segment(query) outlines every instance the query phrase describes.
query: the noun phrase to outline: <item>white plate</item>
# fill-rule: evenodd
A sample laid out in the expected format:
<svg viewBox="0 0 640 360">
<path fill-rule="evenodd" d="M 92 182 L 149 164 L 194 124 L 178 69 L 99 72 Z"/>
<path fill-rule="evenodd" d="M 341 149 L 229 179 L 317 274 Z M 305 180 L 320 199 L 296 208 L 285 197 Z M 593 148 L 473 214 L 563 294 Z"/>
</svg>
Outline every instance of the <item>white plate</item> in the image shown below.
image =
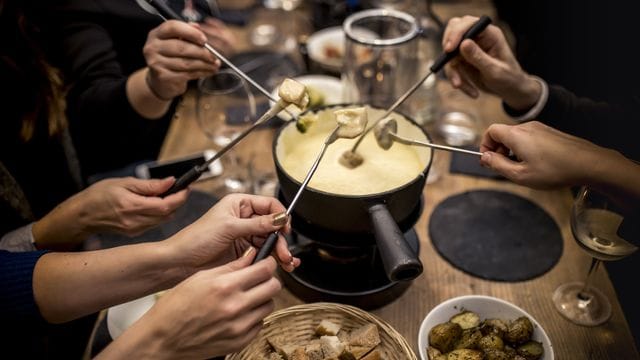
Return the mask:
<svg viewBox="0 0 640 360">
<path fill-rule="evenodd" d="M 327 27 L 314 33 L 307 39 L 307 50 L 310 58 L 321 66 L 331 71 L 340 72 L 342 68 L 343 58 L 345 47 L 345 35 L 342 26 Z M 335 54 L 335 56 L 330 56 L 331 54 Z"/>
<path fill-rule="evenodd" d="M 324 105 L 339 104 L 343 102 L 342 85 L 341 80 L 335 77 L 323 75 L 305 75 L 303 76 L 295 77 L 294 80 L 298 81 L 308 87 L 312 87 L 317 91 L 323 94 L 324 98 Z M 301 112 L 295 105 L 289 105 L 286 109 L 295 115 Z M 284 120 L 290 120 L 291 116 L 284 111 L 281 111 L 278 116 Z M 278 93 L 278 89 L 274 89 L 271 94 L 274 98 L 279 99 Z M 270 101 L 270 105 L 273 106 L 274 102 Z"/>
<path fill-rule="evenodd" d="M 432 327 L 440 323 L 448 321 L 453 315 L 457 314 L 463 309 L 469 310 L 478 314 L 481 319 L 494 318 L 499 318 L 505 320 L 514 320 L 521 316 L 526 316 L 531 320 L 534 329 L 532 339 L 542 343 L 544 354 L 540 360 L 554 360 L 554 354 L 553 348 L 549 338 L 540 324 L 529 314 L 519 307 L 511 303 L 501 299 L 489 296 L 479 295 L 468 295 L 454 298 L 444 301 L 432 309 L 424 319 L 419 329 L 418 342 L 420 356 L 422 360 L 428 360 L 426 349 L 428 345 L 428 335 Z"/>
<path fill-rule="evenodd" d="M 156 299 L 156 294 L 153 294 L 125 303 L 112 307 L 107 310 L 107 327 L 111 338 L 115 340 L 119 336 L 130 326 L 146 313 L 155 303 Z"/>
</svg>

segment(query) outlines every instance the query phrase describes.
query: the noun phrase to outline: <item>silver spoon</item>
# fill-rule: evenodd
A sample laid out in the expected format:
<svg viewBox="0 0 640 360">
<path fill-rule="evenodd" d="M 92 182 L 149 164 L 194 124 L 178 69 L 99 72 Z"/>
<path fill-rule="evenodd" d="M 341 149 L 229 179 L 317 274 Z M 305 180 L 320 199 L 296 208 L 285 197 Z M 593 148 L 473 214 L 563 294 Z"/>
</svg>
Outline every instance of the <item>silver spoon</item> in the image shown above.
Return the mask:
<svg viewBox="0 0 640 360">
<path fill-rule="evenodd" d="M 481 156 L 481 152 L 474 151 L 453 147 L 441 145 L 406 138 L 397 134 L 397 121 L 389 117 L 378 122 L 378 123 L 374 128 L 374 132 L 375 138 L 379 146 L 385 150 L 389 150 L 395 141 L 408 145 L 416 145 L 429 147 L 437 149 L 463 153 Z"/>
</svg>

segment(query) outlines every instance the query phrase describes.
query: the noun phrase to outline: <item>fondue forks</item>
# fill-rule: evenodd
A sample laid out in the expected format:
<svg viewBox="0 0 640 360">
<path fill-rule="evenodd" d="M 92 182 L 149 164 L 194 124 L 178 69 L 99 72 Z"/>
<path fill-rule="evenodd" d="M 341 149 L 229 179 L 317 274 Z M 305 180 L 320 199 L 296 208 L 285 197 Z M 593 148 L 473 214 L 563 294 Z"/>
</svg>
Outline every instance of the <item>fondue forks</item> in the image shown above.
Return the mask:
<svg viewBox="0 0 640 360">
<path fill-rule="evenodd" d="M 310 181 L 327 149 L 328 145 L 334 142 L 339 138 L 338 131 L 340 129 L 340 125 L 335 127 L 335 128 L 325 140 L 319 153 L 294 197 L 284 214 L 279 214 L 274 221 L 278 223 L 278 225 L 285 223 L 288 218 L 291 214 L 302 193 Z M 279 231 L 276 231 L 269 235 L 262 247 L 261 247 L 253 261 L 254 263 L 264 259 L 271 253 L 277 241 L 279 235 Z"/>
<path fill-rule="evenodd" d="M 203 163 L 195 166 L 187 172 L 177 178 L 171 188 L 160 196 L 164 197 L 184 189 L 199 178 L 204 172 L 208 170 L 209 165 L 218 159 L 256 128 L 275 116 L 289 104 L 285 104 L 281 101 L 278 101 L 248 128 L 243 131 L 235 137 L 227 144 L 215 153 L 215 155 Z"/>
<path fill-rule="evenodd" d="M 452 59 L 458 55 L 460 43 L 466 39 L 475 37 L 487 27 L 491 23 L 491 19 L 484 14 L 479 20 L 474 23 L 472 27 L 465 32 L 460 42 L 453 51 L 447 53 L 443 53 L 437 58 L 427 74 L 410 88 L 393 103 L 378 120 L 375 121 L 372 126 L 365 131 L 357 140 L 351 149 L 343 154 L 343 158 L 354 167 L 360 165 L 364 159 L 356 153 L 356 150 L 368 132 L 378 124 L 383 119 L 387 117 L 410 96 L 418 89 L 425 80 L 433 74 L 439 71 Z"/>
<path fill-rule="evenodd" d="M 213 54 L 224 63 L 228 66 L 236 73 L 253 86 L 268 98 L 274 102 L 279 101 L 265 89 L 251 78 L 244 72 L 236 66 L 208 43 L 204 43 L 204 48 Z M 158 11 L 158 15 L 165 21 L 170 20 L 174 20 L 185 21 L 182 17 L 177 14 L 161 0 L 145 0 Z M 297 117 L 287 109 L 283 109 L 290 115 L 293 120 Z"/>
<path fill-rule="evenodd" d="M 394 141 L 396 141 L 408 145 L 416 145 L 430 147 L 432 148 L 481 156 L 482 152 L 473 151 L 454 147 L 435 144 L 416 140 L 403 137 L 397 134 L 397 121 L 391 118 L 386 118 L 379 122 L 375 127 L 374 132 L 376 140 L 379 146 L 385 150 L 387 150 L 392 146 Z"/>
</svg>

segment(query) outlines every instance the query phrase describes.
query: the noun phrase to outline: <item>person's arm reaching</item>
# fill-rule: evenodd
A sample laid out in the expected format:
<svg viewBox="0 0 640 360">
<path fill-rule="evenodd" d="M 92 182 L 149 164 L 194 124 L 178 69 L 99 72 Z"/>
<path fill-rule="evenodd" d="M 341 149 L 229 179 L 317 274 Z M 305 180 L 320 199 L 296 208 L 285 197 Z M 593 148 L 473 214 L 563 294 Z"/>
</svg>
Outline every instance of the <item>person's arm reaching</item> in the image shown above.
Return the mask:
<svg viewBox="0 0 640 360">
<path fill-rule="evenodd" d="M 92 234 L 101 233 L 116 233 L 131 236 L 138 235 L 168 219 L 187 200 L 188 190 L 182 191 L 163 198 L 158 196 L 172 186 L 176 179 L 169 178 L 145 180 L 128 177 L 102 180 L 66 200 L 33 224 L 33 241 L 38 249 L 59 250 L 69 250 L 74 248 Z"/>
<path fill-rule="evenodd" d="M 625 157 L 617 151 L 596 145 L 588 141 L 562 132 L 536 121 L 533 121 L 514 126 L 499 124 L 491 125 L 485 133 L 479 150 L 483 153 L 481 164 L 494 170 L 516 183 L 530 187 L 544 189 L 578 185 L 587 185 L 621 199 L 626 199 L 626 203 L 640 203 L 640 165 Z M 508 157 L 510 150 L 518 160 L 513 160 Z"/>
<path fill-rule="evenodd" d="M 166 240 L 159 242 L 131 245 L 96 251 L 73 253 L 50 253 L 42 256 L 35 267 L 33 278 L 33 292 L 42 316 L 49 322 L 65 322 L 110 306 L 170 287 L 197 271 L 223 265 L 239 257 L 253 245 L 259 247 L 269 234 L 282 228 L 273 224 L 273 215 L 285 210 L 284 206 L 273 198 L 238 194 L 225 197 L 197 221 Z M 291 271 L 300 264 L 300 260 L 292 256 L 283 237 L 280 236 L 274 255 L 285 271 Z"/>
</svg>

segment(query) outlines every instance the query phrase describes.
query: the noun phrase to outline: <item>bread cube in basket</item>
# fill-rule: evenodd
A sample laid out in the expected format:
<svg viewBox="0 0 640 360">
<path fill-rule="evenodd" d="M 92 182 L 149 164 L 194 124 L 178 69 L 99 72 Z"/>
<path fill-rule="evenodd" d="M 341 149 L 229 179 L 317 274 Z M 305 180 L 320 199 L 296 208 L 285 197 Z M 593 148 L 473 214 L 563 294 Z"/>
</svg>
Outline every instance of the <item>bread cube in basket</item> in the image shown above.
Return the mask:
<svg viewBox="0 0 640 360">
<path fill-rule="evenodd" d="M 315 332 L 322 320 L 339 325 L 342 332 L 350 333 L 366 325 L 373 324 L 377 327 L 380 342 L 368 355 L 376 351 L 379 359 L 390 360 L 417 360 L 416 356 L 404 338 L 388 324 L 374 315 L 352 306 L 334 303 L 319 302 L 294 306 L 276 311 L 265 318 L 263 329 L 253 341 L 242 351 L 227 356 L 225 360 L 258 360 L 269 359 L 274 350 L 273 346 L 269 344 L 268 338 L 272 343 L 274 338 L 286 340 L 287 345 L 300 346 L 319 341 L 319 335 Z"/>
</svg>

